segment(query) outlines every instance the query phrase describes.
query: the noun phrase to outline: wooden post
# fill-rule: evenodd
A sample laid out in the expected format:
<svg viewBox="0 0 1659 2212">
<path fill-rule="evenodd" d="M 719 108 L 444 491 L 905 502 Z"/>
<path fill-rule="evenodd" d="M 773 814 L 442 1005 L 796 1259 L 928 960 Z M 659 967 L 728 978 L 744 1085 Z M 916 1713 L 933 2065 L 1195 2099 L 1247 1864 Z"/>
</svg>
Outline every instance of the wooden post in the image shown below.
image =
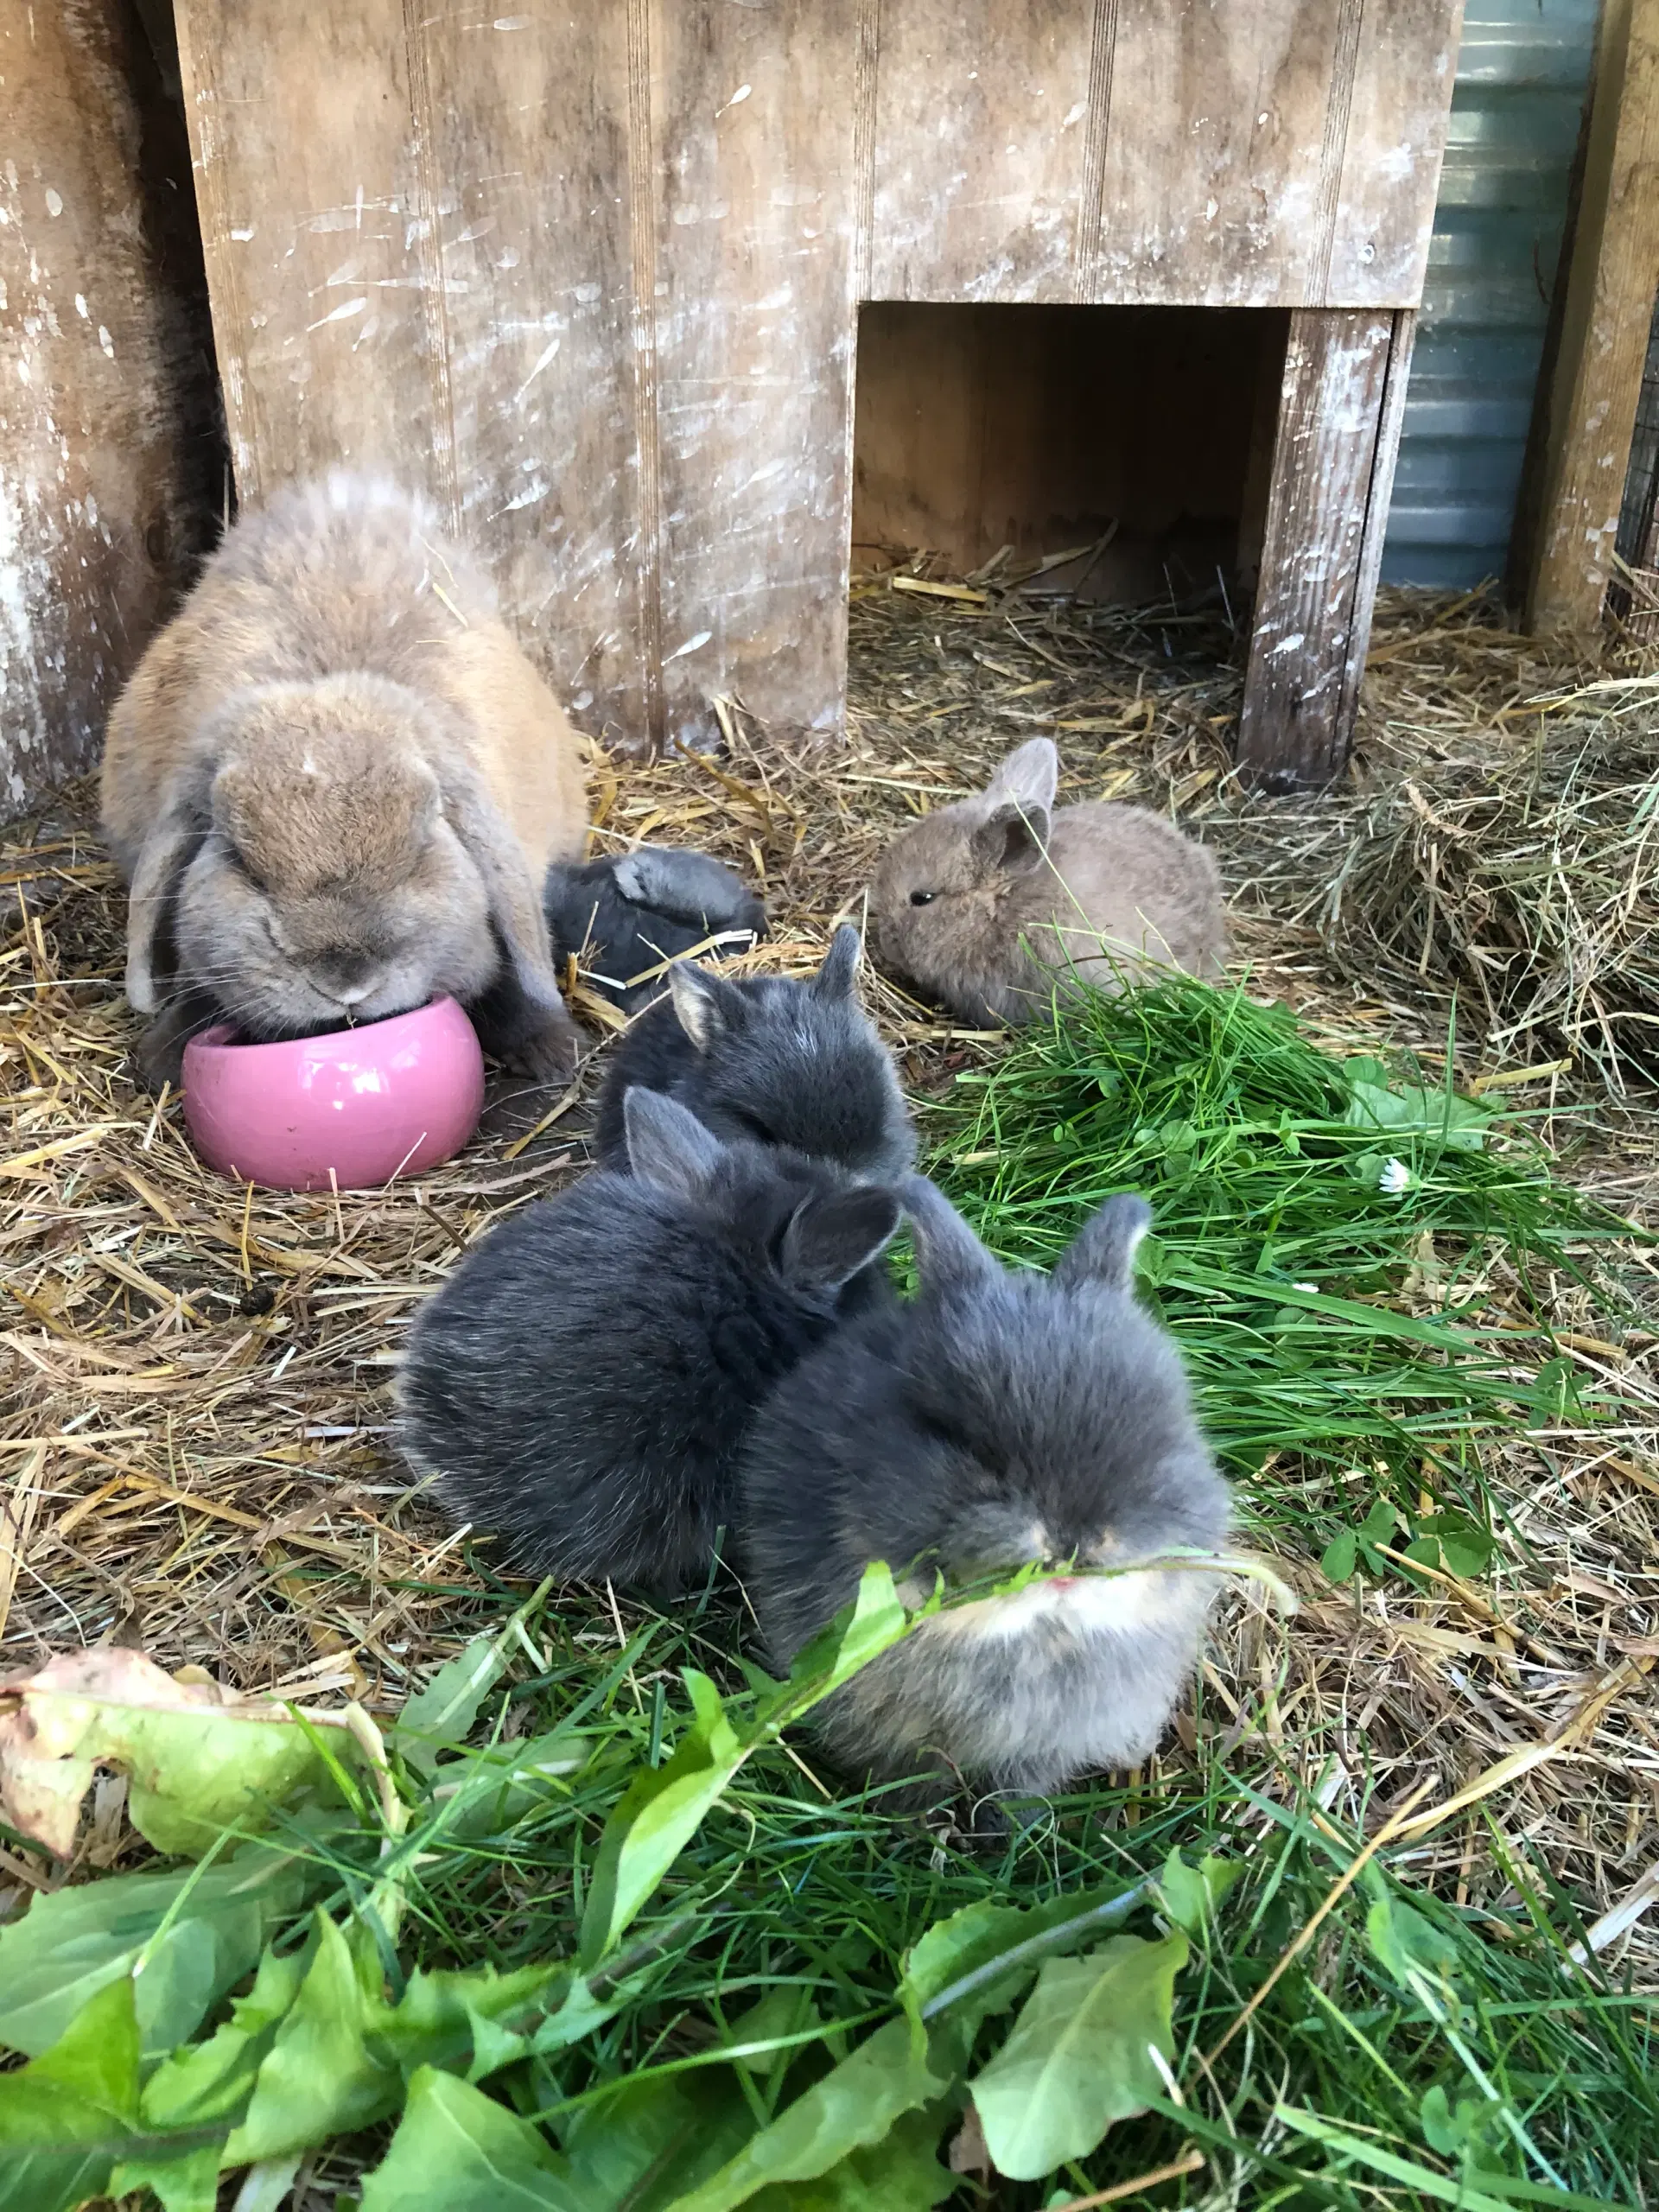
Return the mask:
<svg viewBox="0 0 1659 2212">
<path fill-rule="evenodd" d="M 212 399 L 171 257 L 169 209 L 188 204 L 181 128 L 173 148 L 154 57 L 119 0 L 90 0 L 77 7 L 0 8 L 0 76 L 5 113 L 0 181 L 0 819 L 29 807 L 95 760 L 105 711 L 183 579 L 200 531 L 192 480 L 192 430 L 211 427 Z"/>
<path fill-rule="evenodd" d="M 1272 793 L 1319 788 L 1338 774 L 1346 759 L 1369 632 L 1399 437 L 1414 317 L 1408 312 L 1300 309 L 1292 314 L 1238 748 L 1239 770 L 1247 784 Z"/>
<path fill-rule="evenodd" d="M 1608 0 L 1599 53 L 1582 190 L 1551 389 L 1535 555 L 1525 598 L 1528 626 L 1541 633 L 1590 633 L 1599 623 L 1615 542 L 1659 272 L 1659 0 Z"/>
</svg>

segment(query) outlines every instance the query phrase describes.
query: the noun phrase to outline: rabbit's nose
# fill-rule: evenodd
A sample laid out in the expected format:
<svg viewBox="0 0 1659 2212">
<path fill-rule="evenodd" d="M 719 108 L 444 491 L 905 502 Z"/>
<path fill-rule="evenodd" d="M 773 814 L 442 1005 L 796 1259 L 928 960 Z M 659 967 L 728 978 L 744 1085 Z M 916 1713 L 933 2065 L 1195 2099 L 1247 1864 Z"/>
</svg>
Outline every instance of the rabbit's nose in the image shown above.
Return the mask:
<svg viewBox="0 0 1659 2212">
<path fill-rule="evenodd" d="M 334 995 L 341 1003 L 348 1007 L 358 1004 L 369 995 L 370 986 L 366 983 L 357 983 L 338 988 Z"/>
</svg>

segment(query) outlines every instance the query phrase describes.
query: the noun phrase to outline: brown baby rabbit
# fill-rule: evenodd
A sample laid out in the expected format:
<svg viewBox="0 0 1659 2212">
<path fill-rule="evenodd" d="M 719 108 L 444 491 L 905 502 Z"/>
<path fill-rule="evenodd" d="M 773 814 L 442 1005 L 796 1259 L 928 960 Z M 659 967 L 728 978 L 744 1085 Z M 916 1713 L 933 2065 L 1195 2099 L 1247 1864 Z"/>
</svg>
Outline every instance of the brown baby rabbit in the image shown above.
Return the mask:
<svg viewBox="0 0 1659 2212">
<path fill-rule="evenodd" d="M 1211 855 L 1155 813 L 1125 804 L 1088 803 L 1053 810 L 1059 760 L 1052 741 L 1037 737 L 1005 760 L 983 792 L 932 812 L 899 837 L 881 858 L 870 893 L 869 933 L 878 961 L 964 1020 L 1022 1022 L 1046 1010 L 1060 970 L 1114 992 L 1126 978 L 1162 966 L 1203 976 L 1220 974 L 1229 945 L 1218 874 Z"/>
<path fill-rule="evenodd" d="M 467 1007 L 487 1050 L 542 1080 L 569 1072 L 578 1037 L 555 982 L 541 893 L 549 862 L 580 855 L 587 822 L 579 739 L 499 618 L 492 588 L 464 554 L 442 542 L 428 512 L 394 486 L 339 475 L 284 493 L 232 528 L 174 621 L 154 639 L 111 715 L 102 772 L 102 824 L 130 887 L 127 996 L 137 1011 L 155 1017 L 138 1049 L 146 1077 L 176 1081 L 188 1036 L 223 1018 L 255 1039 L 301 1036 L 382 1018 L 448 993 Z"/>
</svg>

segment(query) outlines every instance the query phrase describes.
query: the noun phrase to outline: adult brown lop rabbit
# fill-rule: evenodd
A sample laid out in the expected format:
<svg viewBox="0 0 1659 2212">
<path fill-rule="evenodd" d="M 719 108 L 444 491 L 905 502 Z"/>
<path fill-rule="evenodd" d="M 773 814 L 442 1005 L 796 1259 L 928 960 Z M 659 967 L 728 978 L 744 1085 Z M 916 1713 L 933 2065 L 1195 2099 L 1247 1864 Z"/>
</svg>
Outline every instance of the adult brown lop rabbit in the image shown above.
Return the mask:
<svg viewBox="0 0 1659 2212">
<path fill-rule="evenodd" d="M 1157 814 L 1130 805 L 1088 802 L 1054 811 L 1059 760 L 1052 741 L 1038 737 L 1005 760 L 983 792 L 931 812 L 893 842 L 878 866 L 870 893 L 869 935 L 878 961 L 968 1020 L 1025 1021 L 1048 1008 L 1058 976 L 1071 971 L 1109 993 L 1126 978 L 1162 967 L 1204 976 L 1221 973 L 1229 944 L 1218 874 L 1211 855 Z"/>
<path fill-rule="evenodd" d="M 102 823 L 130 887 L 127 997 L 151 1021 L 138 1052 L 149 1081 L 178 1080 L 184 1042 L 209 1022 L 226 1018 L 255 1039 L 308 1035 L 385 1017 L 448 993 L 467 1007 L 486 1049 L 525 1073 L 548 1080 L 569 1071 L 578 1040 L 552 968 L 541 887 L 550 861 L 580 855 L 587 821 L 579 741 L 568 720 L 500 620 L 491 586 L 416 502 L 393 486 L 340 475 L 284 492 L 231 531 L 176 618 L 150 645 L 111 716 L 102 772 Z"/>
</svg>

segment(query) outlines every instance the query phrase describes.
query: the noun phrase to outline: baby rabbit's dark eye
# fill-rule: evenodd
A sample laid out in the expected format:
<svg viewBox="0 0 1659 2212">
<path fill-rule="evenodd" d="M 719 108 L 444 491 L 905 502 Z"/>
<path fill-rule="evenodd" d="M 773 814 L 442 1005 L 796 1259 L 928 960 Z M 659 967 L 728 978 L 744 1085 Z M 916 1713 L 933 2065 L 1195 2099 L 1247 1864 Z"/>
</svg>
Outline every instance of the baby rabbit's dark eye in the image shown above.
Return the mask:
<svg viewBox="0 0 1659 2212">
<path fill-rule="evenodd" d="M 913 906 L 923 906 L 932 902 L 937 895 L 934 892 L 925 890 L 914 890 L 910 894 L 910 904 Z"/>
<path fill-rule="evenodd" d="M 775 1141 L 773 1133 L 768 1126 L 751 1113 L 741 1112 L 735 1116 L 749 1136 L 762 1145 L 772 1145 Z"/>
</svg>

